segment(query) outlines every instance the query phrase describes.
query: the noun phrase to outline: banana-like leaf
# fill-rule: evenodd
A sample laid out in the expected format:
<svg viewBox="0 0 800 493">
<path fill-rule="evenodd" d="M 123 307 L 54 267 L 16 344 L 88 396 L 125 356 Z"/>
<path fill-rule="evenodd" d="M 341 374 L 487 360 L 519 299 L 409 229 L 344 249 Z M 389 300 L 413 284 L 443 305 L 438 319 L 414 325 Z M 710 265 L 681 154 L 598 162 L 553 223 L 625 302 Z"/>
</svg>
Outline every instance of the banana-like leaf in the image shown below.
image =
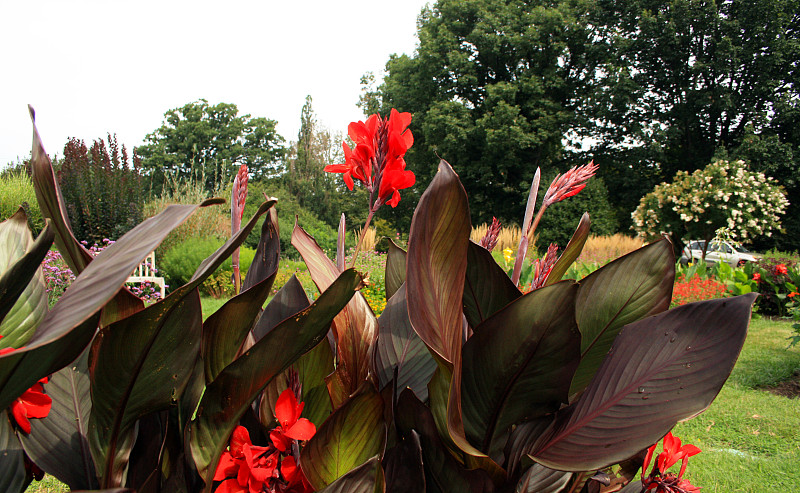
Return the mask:
<svg viewBox="0 0 800 493">
<path fill-rule="evenodd" d="M 32 181 L 40 209 L 44 218 L 51 220 L 55 234 L 55 243 L 64 260 L 76 275 L 80 274 L 93 259 L 93 255 L 75 238 L 70 225 L 64 200 L 49 157 L 43 147 L 35 122 L 35 114 L 33 109 L 29 104 L 29 110 L 32 122 L 33 130 L 32 156 L 30 161 Z M 127 289 L 115 290 L 116 295 L 104 305 L 101 321 L 103 326 L 130 315 L 143 308 L 145 304 Z"/>
<path fill-rule="evenodd" d="M 341 402 L 354 393 L 368 377 L 371 366 L 372 349 L 378 334 L 378 321 L 362 293 L 356 293 L 348 305 L 334 320 L 332 329 L 336 340 L 336 368 L 335 377 L 342 385 L 334 387 L 340 390 L 331 395 L 334 403 Z M 304 259 L 312 279 L 320 291 L 324 291 L 338 275 L 339 271 L 335 263 L 328 258 L 312 237 L 296 224 L 292 236 L 292 243 Z"/>
<path fill-rule="evenodd" d="M 31 420 L 31 434 L 19 434 L 25 451 L 34 463 L 47 473 L 55 477 L 73 489 L 94 489 L 99 487 L 87 439 L 89 418 L 91 409 L 90 384 L 87 364 L 89 351 L 85 351 L 75 362 L 52 375 L 45 387 L 47 394 L 53 400 L 49 414 L 44 418 Z"/>
<path fill-rule="evenodd" d="M 42 271 L 39 267 L 53 240 L 53 233 L 49 222 L 35 242 L 27 226 L 27 218 L 22 208 L 0 225 L 0 336 L 0 348 L 16 348 L 25 344 L 31 337 L 47 311 L 47 298 Z"/>
<path fill-rule="evenodd" d="M 466 193 L 456 174 L 448 163 L 441 160 L 438 172 L 420 199 L 412 220 L 408 246 L 406 283 L 409 317 L 415 330 L 430 349 L 452 365 L 460 355 L 463 335 L 462 311 L 464 283 L 471 226 Z"/>
<path fill-rule="evenodd" d="M 246 291 L 253 286 L 272 276 L 278 270 L 280 254 L 279 228 L 276 208 L 272 207 L 265 218 L 261 231 L 261 235 L 259 241 L 253 261 L 248 269 L 245 279 L 242 286 L 242 291 Z M 277 203 L 277 199 L 271 198 L 267 202 Z"/>
<path fill-rule="evenodd" d="M 30 481 L 26 474 L 23 450 L 19 440 L 14 432 L 7 412 L 0 412 L 0 452 L 0 486 L 0 491 L 11 493 L 23 493 Z"/>
<path fill-rule="evenodd" d="M 406 277 L 406 251 L 399 247 L 389 238 L 389 246 L 387 254 L 385 273 L 385 292 L 387 301 L 393 296 L 405 281 Z"/>
<path fill-rule="evenodd" d="M 0 408 L 4 408 L 40 379 L 59 370 L 77 358 L 94 336 L 99 318 L 98 311 L 110 301 L 123 285 L 130 274 L 170 231 L 188 217 L 198 206 L 173 205 L 158 215 L 143 222 L 106 249 L 80 274 L 52 309 L 47 313 L 34 334 L 25 347 L 0 357 Z"/>
<path fill-rule="evenodd" d="M 496 262 L 488 250 L 470 241 L 468 251 L 463 299 L 464 313 L 471 327 L 475 327 L 505 306 L 522 295 L 518 288 L 512 283 L 510 278 Z"/>
<path fill-rule="evenodd" d="M 522 478 L 516 486 L 515 493 L 560 493 L 572 478 L 573 473 L 553 470 L 539 464 L 533 464 L 525 473 Z"/>
<path fill-rule="evenodd" d="M 385 470 L 386 487 L 389 491 L 426 492 L 425 473 L 423 465 L 422 450 L 419 435 L 414 429 L 408 431 L 407 436 L 385 453 L 383 463 Z"/>
<path fill-rule="evenodd" d="M 693 303 L 628 325 L 621 331 L 594 378 L 576 403 L 561 410 L 545 435 L 535 443 L 531 456 L 538 462 L 550 468 L 567 471 L 585 471 L 596 470 L 624 460 L 660 439 L 679 421 L 695 415 L 707 408 L 719 392 L 732 369 L 746 337 L 754 294 Z"/>
<path fill-rule="evenodd" d="M 664 311 L 668 308 L 671 300 L 675 271 L 675 263 L 670 241 L 663 239 L 628 254 L 600 268 L 581 281 L 576 302 L 576 317 L 582 337 L 581 346 L 581 362 L 571 383 L 570 394 L 575 395 L 586 387 L 601 364 L 618 333 L 624 325 Z"/>
<path fill-rule="evenodd" d="M 195 368 L 201 346 L 202 318 L 200 302 L 197 287 L 243 242 L 258 220 L 275 202 L 265 202 L 243 228 L 201 264 L 189 283 L 175 290 L 164 299 L 103 329 L 94 340 L 90 356 L 90 375 L 92 386 L 92 410 L 89 440 L 93 456 L 98 467 L 102 487 L 122 486 L 124 470 L 130 450 L 119 444 L 132 442 L 126 437 L 136 420 L 149 413 L 166 409 L 180 399 Z M 88 267 L 87 272 L 110 250 L 120 244 L 127 235 L 111 246 Z"/>
<path fill-rule="evenodd" d="M 415 332 L 409 320 L 406 296 L 406 288 L 404 283 L 389 301 L 379 319 L 379 333 L 373 361 L 374 369 L 380 389 L 393 381 L 395 369 L 397 369 L 397 381 L 396 385 L 398 389 L 411 388 L 421 400 L 427 400 L 428 393 L 427 386 L 436 368 L 436 363 L 423 342 Z"/>
<path fill-rule="evenodd" d="M 302 355 L 310 350 L 323 339 L 333 318 L 363 285 L 363 278 L 350 268 L 342 273 L 334 283 L 308 308 L 285 320 L 268 333 L 244 354 L 227 366 L 214 381 L 209 384 L 198 408 L 196 418 L 190 425 L 190 443 L 192 455 L 199 473 L 206 483 L 206 491 L 210 491 L 212 478 L 220 456 L 239 419 L 250 406 L 251 402 L 266 385 Z"/>
<path fill-rule="evenodd" d="M 267 305 L 253 330 L 255 340 L 258 341 L 282 321 L 308 307 L 310 302 L 301 284 L 295 275 L 292 275 L 285 285 L 281 288 Z"/>
<path fill-rule="evenodd" d="M 580 358 L 580 337 L 575 320 L 574 303 L 578 286 L 571 282 L 563 282 L 535 290 L 517 299 L 475 328 L 473 335 L 463 347 L 462 392 L 462 409 L 467 437 L 484 452 L 494 457 L 506 443 L 502 439 L 513 425 L 556 411 L 568 398 L 569 385 Z"/>
<path fill-rule="evenodd" d="M 304 403 L 303 416 L 319 427 L 331 413 L 333 409 L 324 378 L 334 371 L 334 362 L 332 350 L 327 340 L 324 340 L 296 361 L 293 367 L 299 375 L 302 391 L 302 399 Z"/>
<path fill-rule="evenodd" d="M 301 453 L 301 467 L 310 484 L 317 490 L 325 488 L 375 455 L 383 456 L 386 437 L 386 425 L 384 419 L 384 404 L 381 396 L 367 383 L 362 389 L 329 417 L 306 444 Z"/>
<path fill-rule="evenodd" d="M 556 262 L 547 278 L 546 285 L 552 284 L 561 280 L 569 268 L 580 255 L 587 240 L 589 235 L 591 221 L 588 213 L 584 213 L 581 218 L 577 227 L 566 247 Z"/>
<path fill-rule="evenodd" d="M 349 472 L 320 491 L 320 493 L 383 493 L 386 489 L 380 459 L 376 456 Z"/>
<path fill-rule="evenodd" d="M 411 390 L 405 389 L 399 396 L 397 405 L 395 421 L 401 433 L 408 439 L 412 436 L 412 430 L 417 433 L 421 446 L 425 476 L 426 491 L 445 493 L 461 493 L 465 492 L 478 493 L 485 493 L 493 490 L 492 482 L 486 472 L 480 469 L 470 470 L 464 469 L 448 451 L 439 434 L 430 409 L 423 404 L 419 400 Z"/>
</svg>

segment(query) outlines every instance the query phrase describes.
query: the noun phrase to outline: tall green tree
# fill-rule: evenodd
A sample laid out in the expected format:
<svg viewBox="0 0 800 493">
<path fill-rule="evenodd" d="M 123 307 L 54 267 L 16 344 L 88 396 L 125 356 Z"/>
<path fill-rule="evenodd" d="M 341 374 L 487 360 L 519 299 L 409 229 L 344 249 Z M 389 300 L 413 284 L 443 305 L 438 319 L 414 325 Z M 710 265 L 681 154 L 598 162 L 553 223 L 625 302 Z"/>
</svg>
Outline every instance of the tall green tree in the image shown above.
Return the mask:
<svg viewBox="0 0 800 493">
<path fill-rule="evenodd" d="M 240 115 L 236 105 L 228 103 L 211 104 L 202 99 L 165 112 L 163 125 L 147 136 L 145 144 L 136 150 L 142 158 L 143 171 L 149 177 L 153 191 L 159 193 L 164 186 L 169 186 L 169 179 L 203 179 L 208 191 L 212 193 L 219 184 L 229 182 L 242 163 L 247 164 L 250 174 L 255 179 L 266 176 L 274 175 L 285 153 L 284 140 L 276 131 L 276 121 L 261 117 L 252 117 L 248 114 Z"/>
<path fill-rule="evenodd" d="M 375 93 L 362 96 L 362 103 L 375 107 L 376 95 L 383 113 L 393 107 L 413 114 L 412 129 L 416 142 L 405 157 L 418 179 L 417 190 L 422 190 L 435 172 L 439 156 L 452 163 L 471 198 L 473 221 L 489 221 L 493 215 L 507 221 L 519 221 L 536 167 L 565 169 L 562 139 L 574 120 L 576 103 L 592 94 L 595 83 L 593 76 L 603 58 L 601 50 L 594 47 L 595 32 L 581 20 L 585 9 L 580 2 L 543 3 L 518 0 L 441 0 L 421 13 L 418 24 L 419 46 L 414 56 L 393 56 L 387 63 L 387 75 Z M 405 206 L 401 203 L 397 210 L 404 211 L 415 201 L 409 200 Z"/>
</svg>

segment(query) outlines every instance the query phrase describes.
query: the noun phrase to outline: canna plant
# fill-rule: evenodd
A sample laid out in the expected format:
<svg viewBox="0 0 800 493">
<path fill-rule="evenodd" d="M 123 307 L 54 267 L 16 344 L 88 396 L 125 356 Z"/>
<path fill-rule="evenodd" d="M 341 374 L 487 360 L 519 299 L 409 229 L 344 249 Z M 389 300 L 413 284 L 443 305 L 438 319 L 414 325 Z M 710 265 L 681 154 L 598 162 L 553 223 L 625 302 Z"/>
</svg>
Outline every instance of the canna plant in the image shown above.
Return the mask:
<svg viewBox="0 0 800 493">
<path fill-rule="evenodd" d="M 391 243 L 385 273 L 386 308 L 377 319 L 359 290 L 367 280 L 345 265 L 345 220 L 341 220 L 336 257 L 332 260 L 298 224 L 291 242 L 300 251 L 321 294 L 311 303 L 296 279 L 290 280 L 263 309 L 280 261 L 275 203 L 271 200 L 199 268 L 189 282 L 147 308 L 123 288 L 126 276 L 166 234 L 199 206 L 173 206 L 138 226 L 96 257 L 88 256 L 71 234 L 50 164 L 34 132 L 33 177 L 47 226 L 38 238 L 20 241 L 0 275 L 0 318 L 22 302 L 35 321 L 23 327 L 0 325 L 0 381 L 0 408 L 7 408 L 37 384 L 52 401 L 47 417 L 30 416 L 30 434 L 7 412 L 0 424 L 0 490 L 23 491 L 35 465 L 76 489 L 151 492 L 372 492 L 376 491 L 489 492 L 553 492 L 642 491 L 646 488 L 694 488 L 681 476 L 665 472 L 674 461 L 688 459 L 689 449 L 669 437 L 651 473 L 638 473 L 658 442 L 678 421 L 701 413 L 721 390 L 743 345 L 754 295 L 699 302 L 668 310 L 676 267 L 669 240 L 660 240 L 605 265 L 578 282 L 561 279 L 581 251 L 590 230 L 588 213 L 559 256 L 555 247 L 536 264 L 536 283 L 521 286 L 496 263 L 487 249 L 470 241 L 469 201 L 455 171 L 444 161 L 418 204 L 412 222 L 407 252 Z M 409 114 L 393 112 L 385 119 L 377 116 L 350 126 L 355 146 L 332 171 L 343 173 L 350 188 L 357 179 L 370 190 L 369 218 L 384 204 L 397 205 L 401 191 L 415 182 L 402 157 L 412 142 Z M 243 281 L 241 292 L 202 322 L 197 287 L 242 241 L 264 216 L 256 258 Z M 78 277 L 48 313 L 46 303 L 33 304 L 37 267 L 53 240 Z M 594 170 L 583 168 L 560 177 L 549 198 L 575 194 Z M 533 236 L 536 198 L 530 193 L 523 237 Z M 19 217 L 4 226 L 24 238 Z"/>
</svg>

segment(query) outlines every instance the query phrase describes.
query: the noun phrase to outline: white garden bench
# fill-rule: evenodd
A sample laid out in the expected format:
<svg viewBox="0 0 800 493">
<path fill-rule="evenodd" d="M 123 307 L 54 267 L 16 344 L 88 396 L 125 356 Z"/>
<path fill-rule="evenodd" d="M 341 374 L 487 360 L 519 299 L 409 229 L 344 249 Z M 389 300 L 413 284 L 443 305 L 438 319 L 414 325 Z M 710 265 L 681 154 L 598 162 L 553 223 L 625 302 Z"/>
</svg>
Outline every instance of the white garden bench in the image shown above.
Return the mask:
<svg viewBox="0 0 800 493">
<path fill-rule="evenodd" d="M 165 299 L 165 290 L 166 286 L 164 277 L 159 277 L 155 275 L 157 271 L 155 257 L 155 252 L 151 252 L 126 281 L 129 283 L 142 283 L 149 282 L 159 286 L 160 290 L 161 299 Z"/>
</svg>

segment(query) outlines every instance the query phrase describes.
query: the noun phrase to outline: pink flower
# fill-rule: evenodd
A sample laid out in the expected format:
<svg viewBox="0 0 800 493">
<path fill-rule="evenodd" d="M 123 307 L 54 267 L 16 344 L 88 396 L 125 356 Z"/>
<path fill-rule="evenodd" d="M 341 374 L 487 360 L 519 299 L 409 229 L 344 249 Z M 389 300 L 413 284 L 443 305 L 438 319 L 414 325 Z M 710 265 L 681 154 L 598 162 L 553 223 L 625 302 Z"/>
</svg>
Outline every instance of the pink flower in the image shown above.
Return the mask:
<svg viewBox="0 0 800 493">
<path fill-rule="evenodd" d="M 562 175 L 557 175 L 548 189 L 543 200 L 543 208 L 577 194 L 586 186 L 586 182 L 593 176 L 598 168 L 593 162 L 579 167 L 574 167 Z"/>
</svg>

